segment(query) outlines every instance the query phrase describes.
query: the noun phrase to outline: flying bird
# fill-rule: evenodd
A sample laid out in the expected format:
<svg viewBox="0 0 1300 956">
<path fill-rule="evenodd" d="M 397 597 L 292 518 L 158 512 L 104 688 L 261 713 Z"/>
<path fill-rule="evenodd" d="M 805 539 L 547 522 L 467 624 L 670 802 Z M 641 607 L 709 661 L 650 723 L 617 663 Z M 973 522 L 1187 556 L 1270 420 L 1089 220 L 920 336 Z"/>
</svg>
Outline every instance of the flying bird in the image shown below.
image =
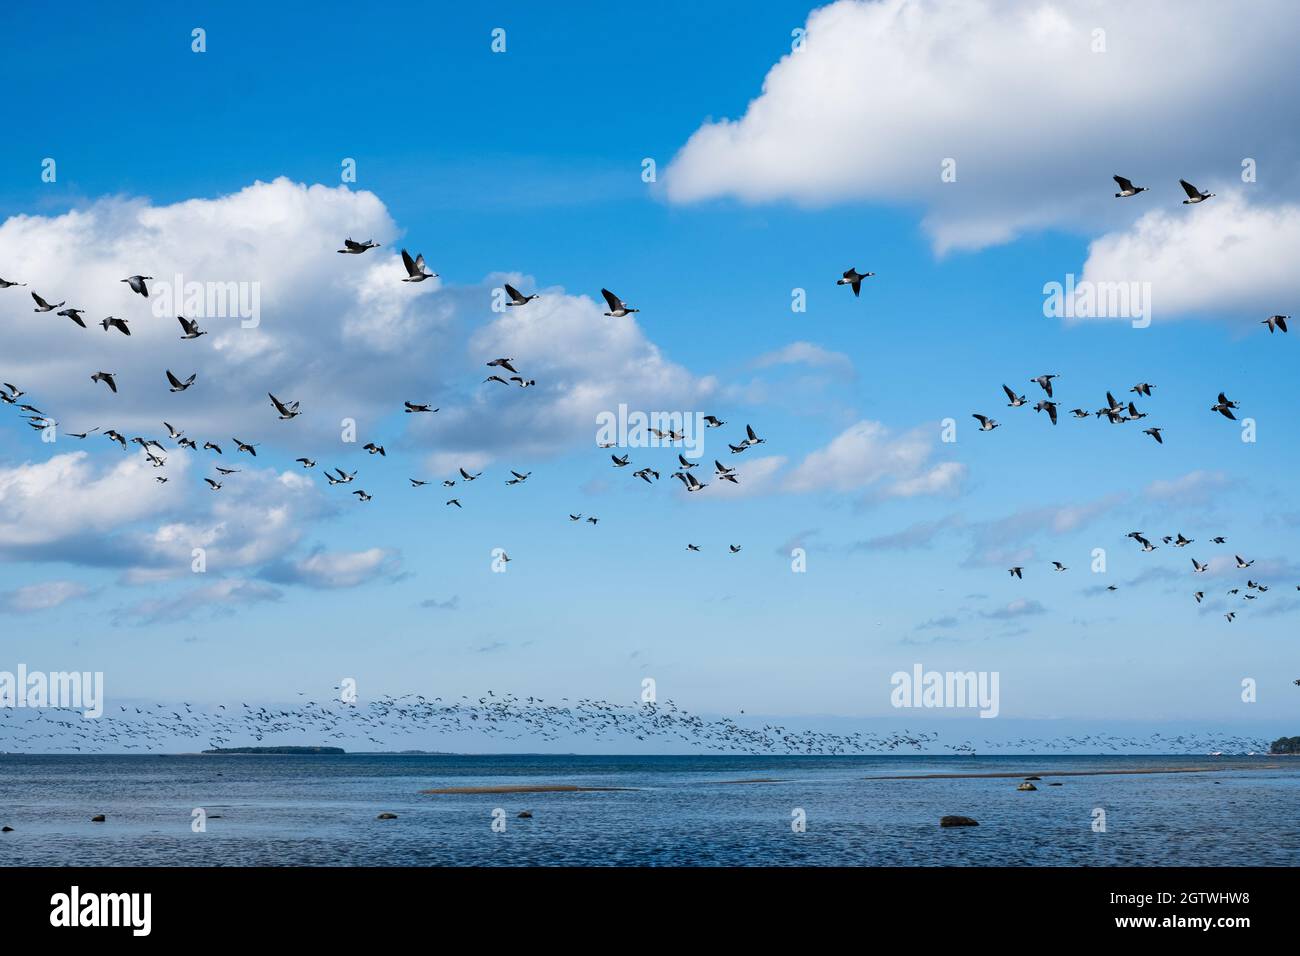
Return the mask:
<svg viewBox="0 0 1300 956">
<path fill-rule="evenodd" d="M 149 276 L 134 275 L 120 281 L 128 284 L 131 290 L 139 294 L 144 297 L 148 298 L 149 294 L 145 281 L 152 281 L 153 277 Z"/>
<path fill-rule="evenodd" d="M 1268 328 L 1271 334 L 1276 330 L 1280 329 L 1283 333 L 1287 333 L 1288 329 L 1286 323 L 1290 316 L 1282 315 L 1273 315 L 1262 321 L 1261 324 L 1265 324 Z"/>
<path fill-rule="evenodd" d="M 407 282 L 420 282 L 430 278 L 436 278 L 437 274 L 428 272 L 423 255 L 419 255 L 413 261 L 407 250 L 403 249 L 401 253 L 403 263 L 408 275 L 400 281 Z"/>
<path fill-rule="evenodd" d="M 185 391 L 193 385 L 196 379 L 196 373 L 189 376 L 186 380 L 182 381 L 175 376 L 169 369 L 165 373 L 170 385 L 169 391 L 175 393 Z"/>
<path fill-rule="evenodd" d="M 84 310 L 73 308 L 68 308 L 57 312 L 56 315 L 69 318 L 76 324 L 83 328 L 87 327 L 82 317 Z"/>
<path fill-rule="evenodd" d="M 1008 407 L 1020 407 L 1026 404 L 1026 399 L 1024 395 L 1017 396 L 1015 392 L 1008 386 L 1004 384 L 1002 387 L 1008 398 Z"/>
<path fill-rule="evenodd" d="M 107 385 L 113 393 L 117 393 L 118 389 L 115 380 L 114 374 L 100 371 L 95 373 L 91 377 L 92 382 L 101 382 Z"/>
<path fill-rule="evenodd" d="M 1147 191 L 1147 187 L 1137 187 L 1128 179 L 1118 175 L 1112 176 L 1119 187 L 1121 191 L 1115 194 L 1115 198 L 1126 198 L 1134 196 L 1143 191 Z"/>
<path fill-rule="evenodd" d="M 1219 392 L 1217 403 L 1211 406 L 1210 410 L 1218 412 L 1228 419 L 1236 420 L 1231 410 L 1238 408 L 1238 403 L 1228 400 L 1224 392 Z"/>
<path fill-rule="evenodd" d="M 33 291 L 31 295 L 37 306 L 33 312 L 49 312 L 59 308 L 66 304 L 64 301 L 53 304 L 49 303 Z"/>
<path fill-rule="evenodd" d="M 625 302 L 618 297 L 608 289 L 602 288 L 601 292 L 607 303 L 610 311 L 602 314 L 608 317 L 621 317 L 641 311 L 638 309 L 627 306 Z"/>
<path fill-rule="evenodd" d="M 110 328 L 116 328 L 123 334 L 127 336 L 131 335 L 127 320 L 109 316 L 102 320 L 100 324 L 106 333 Z"/>
<path fill-rule="evenodd" d="M 337 250 L 337 253 L 358 255 L 364 253 L 370 249 L 379 247 L 381 244 L 368 240 L 361 242 L 356 242 L 349 237 L 344 240 L 344 248 Z"/>
<path fill-rule="evenodd" d="M 184 340 L 191 340 L 207 334 L 207 332 L 199 329 L 197 321 L 178 316 L 177 319 L 183 330 L 183 334 L 181 338 Z"/>
<path fill-rule="evenodd" d="M 404 401 L 404 409 L 405 413 L 428 413 L 437 412 L 439 409 L 426 404 L 421 404 Z"/>
<path fill-rule="evenodd" d="M 1190 183 L 1183 179 L 1179 179 L 1180 184 L 1186 193 L 1188 198 L 1183 201 L 1183 204 L 1197 204 L 1214 197 L 1216 194 L 1202 192 Z"/>
<path fill-rule="evenodd" d="M 268 392 L 268 396 L 276 409 L 280 420 L 290 420 L 300 415 L 299 404 L 296 400 L 286 404 L 277 399 L 273 394 Z"/>
<path fill-rule="evenodd" d="M 981 431 L 991 431 L 1001 424 L 981 414 L 976 413 L 971 416 L 979 421 Z"/>
<path fill-rule="evenodd" d="M 524 296 L 507 282 L 504 286 L 504 290 L 511 300 L 506 306 L 514 307 L 526 305 L 527 303 L 540 297 L 539 295 L 535 294 Z"/>
<path fill-rule="evenodd" d="M 855 267 L 851 267 L 843 273 L 841 278 L 837 280 L 837 285 L 850 285 L 856 298 L 859 296 L 862 281 L 866 278 L 876 275 L 872 272 L 858 273 Z"/>
</svg>

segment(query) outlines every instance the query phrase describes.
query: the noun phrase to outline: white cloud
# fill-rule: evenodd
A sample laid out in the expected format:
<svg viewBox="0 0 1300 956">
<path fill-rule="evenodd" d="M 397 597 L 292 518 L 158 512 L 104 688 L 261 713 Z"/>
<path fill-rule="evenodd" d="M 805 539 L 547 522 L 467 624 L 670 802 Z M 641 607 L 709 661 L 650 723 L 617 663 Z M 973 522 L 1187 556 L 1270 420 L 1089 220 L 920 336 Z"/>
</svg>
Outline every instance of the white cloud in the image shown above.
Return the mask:
<svg viewBox="0 0 1300 956">
<path fill-rule="evenodd" d="M 759 356 L 752 364 L 757 368 L 767 368 L 786 365 L 801 365 L 829 370 L 846 377 L 851 377 L 855 374 L 852 359 L 844 353 L 832 351 L 807 341 L 798 341 Z"/>
<path fill-rule="evenodd" d="M 90 592 L 86 586 L 77 582 L 62 580 L 55 580 L 25 586 L 0 594 L 0 608 L 13 613 L 31 613 L 56 608 L 70 601 L 86 596 Z"/>
<path fill-rule="evenodd" d="M 281 583 L 294 583 L 322 589 L 334 589 L 354 587 L 382 576 L 391 576 L 397 573 L 400 563 L 395 551 L 376 547 L 359 551 L 333 551 L 318 550 L 303 558 L 284 562 L 265 571 L 267 579 Z"/>
<path fill-rule="evenodd" d="M 231 614 L 236 606 L 280 601 L 282 592 L 262 582 L 236 578 L 225 578 L 191 589 L 175 597 L 144 600 L 113 612 L 114 623 L 138 624 L 173 623 L 188 619 L 200 611 L 209 611 L 213 617 Z"/>
<path fill-rule="evenodd" d="M 951 493 L 957 489 L 966 472 L 965 465 L 951 462 L 930 463 L 936 446 L 937 426 L 932 432 L 922 428 L 903 433 L 895 433 L 880 422 L 864 420 L 849 427 L 826 446 L 809 454 L 785 480 L 786 489 L 797 492 L 828 490 L 847 492 L 875 487 L 883 497 L 910 497 L 918 495 Z"/>
<path fill-rule="evenodd" d="M 1008 240 L 1024 231 L 1051 225 L 1125 221 L 1145 204 L 1179 202 L 1178 177 L 1186 177 L 1206 189 L 1238 177 L 1240 158 L 1251 155 L 1273 177 L 1272 190 L 1285 187 L 1300 130 L 1290 100 L 1277 92 L 1293 87 L 1298 8 L 1281 0 L 1253 3 L 1248 11 L 1218 0 L 1154 0 L 1141 4 L 1112 0 L 1070 3 L 1039 0 L 840 0 L 810 13 L 804 50 L 785 55 L 766 75 L 761 93 L 738 120 L 707 121 L 692 135 L 663 176 L 669 199 L 681 203 L 731 196 L 751 203 L 784 200 L 816 205 L 859 200 L 921 204 L 936 248 L 975 248 Z M 1112 198 L 1112 173 L 1128 176 L 1153 190 L 1124 205 Z M 941 162 L 956 160 L 956 182 L 940 181 Z M 1094 52 L 1095 30 L 1104 30 L 1104 52 Z"/>
<path fill-rule="evenodd" d="M 1150 210 L 1128 229 L 1107 234 L 1091 242 L 1082 277 L 1085 282 L 1150 282 L 1150 311 L 1154 322 L 1169 317 L 1207 314 L 1230 321 L 1256 323 L 1277 312 L 1288 314 L 1300 291 L 1300 278 L 1294 265 L 1300 256 L 1300 206 L 1286 204 L 1273 207 L 1251 205 L 1240 191 L 1233 191 L 1196 206 Z"/>
</svg>

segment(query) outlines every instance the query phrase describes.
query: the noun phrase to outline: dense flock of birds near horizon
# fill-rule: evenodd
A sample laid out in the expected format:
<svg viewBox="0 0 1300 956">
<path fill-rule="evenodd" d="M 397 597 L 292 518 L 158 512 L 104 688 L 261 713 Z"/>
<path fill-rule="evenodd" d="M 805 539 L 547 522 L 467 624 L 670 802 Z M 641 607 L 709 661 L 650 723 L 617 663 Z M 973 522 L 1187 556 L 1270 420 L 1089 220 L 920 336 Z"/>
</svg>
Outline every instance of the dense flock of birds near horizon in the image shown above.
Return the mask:
<svg viewBox="0 0 1300 956">
<path fill-rule="evenodd" d="M 1077 406 L 1067 413 L 1076 420 L 1104 419 L 1112 425 L 1143 421 L 1149 414 L 1137 408 L 1137 401 L 1152 397 L 1156 384 L 1141 381 L 1127 389 L 1135 398 L 1118 400 L 1112 391 L 1105 391 L 1105 404 L 1093 411 Z M 64 430 L 60 434 L 83 441 L 97 435 L 117 444 L 125 452 L 133 443 L 159 473 L 153 479 L 160 484 L 170 481 L 165 472 L 168 450 L 159 438 L 140 435 L 129 437 L 117 428 L 97 425 L 80 431 Z M 227 461 L 241 454 L 256 458 L 259 444 L 232 437 L 225 447 L 221 438 L 200 440 L 159 417 L 175 448 L 209 452 L 215 459 Z M 709 486 L 693 472 L 701 463 L 689 460 L 679 452 L 670 468 L 639 467 L 630 472 L 633 478 L 654 485 L 665 471 L 681 482 L 686 493 L 699 493 Z M 59 426 L 59 422 L 37 406 L 20 386 L 0 381 L 0 402 L 17 408 L 30 428 L 40 433 Z M 513 357 L 494 357 L 484 364 L 491 371 L 481 385 L 530 388 L 538 383 L 518 369 L 524 363 Z M 1045 412 L 1052 426 L 1057 426 L 1060 415 L 1053 382 L 1061 376 L 1051 372 L 1028 379 L 1046 396 L 1032 404 L 1036 414 Z M 86 330 L 86 308 L 69 307 L 66 301 L 52 302 L 31 290 L 36 313 L 53 313 Z M 444 505 L 461 509 L 469 485 L 484 475 L 462 467 L 440 481 L 443 489 L 456 489 Z M 402 248 L 401 261 L 406 275 L 397 277 L 403 283 L 419 283 L 439 276 L 429 270 L 422 254 L 414 256 Z M 298 400 L 284 400 L 268 390 L 269 410 L 279 421 L 290 422 L 304 413 Z M 640 312 L 607 288 L 600 289 L 608 308 L 603 316 L 618 319 Z M 170 393 L 184 393 L 198 384 L 198 372 L 180 375 L 167 368 L 162 371 Z M 213 463 L 214 474 L 201 480 L 217 494 L 242 469 Z M 728 445 L 732 457 L 767 442 L 747 423 L 744 435 Z M 1269 590 L 1270 586 L 1251 579 L 1244 588 L 1228 588 L 1226 596 L 1253 602 Z M 354 484 L 359 471 L 333 466 L 320 469 L 329 486 Z M 835 284 L 849 287 L 857 298 L 865 281 L 876 275 L 850 267 Z M 195 319 L 178 316 L 181 341 L 196 341 L 208 334 Z M 121 279 L 130 293 L 149 299 L 151 276 L 137 274 Z M 97 323 L 105 333 L 132 336 L 128 319 L 108 315 Z M 507 308 L 525 308 L 540 295 L 525 295 L 508 283 L 503 285 Z M 114 396 L 119 392 L 119 376 L 113 371 L 95 370 L 88 377 Z M 739 485 L 740 474 L 737 469 L 715 458 L 712 480 Z M 1208 410 L 1232 421 L 1239 406 L 1221 391 Z M 338 253 L 357 257 L 381 246 L 370 239 L 361 243 L 348 237 Z M 703 745 L 711 746 L 734 732 L 735 740 L 758 746 L 748 732 L 724 722 L 723 737 L 704 738 Z M 1116 174 L 1117 198 L 1128 199 L 1150 190 Z M 403 400 L 403 412 L 413 415 L 433 414 L 441 410 L 428 402 Z M 1002 385 L 1008 408 L 1017 409 L 1029 405 L 1029 399 L 1007 384 Z M 1288 315 L 1276 314 L 1261 320 L 1270 333 L 1288 333 Z M 685 441 L 686 434 L 652 428 L 648 431 L 666 447 Z M 1180 179 L 1189 206 L 1215 197 Z M 981 432 L 992 432 L 1003 424 L 983 413 L 973 413 Z M 534 473 L 510 469 L 505 486 L 523 485 Z M 1147 554 L 1159 548 L 1141 531 L 1128 534 Z M 1161 538 L 1164 544 L 1180 549 L 1195 542 L 1179 533 Z M 387 458 L 384 445 L 372 440 L 361 446 L 372 458 Z M 613 469 L 632 468 L 631 454 L 610 453 Z M 1164 445 L 1164 428 L 1153 425 L 1141 431 L 1158 444 Z M 600 518 L 580 512 L 567 514 L 569 521 L 598 525 Z M 319 456 L 304 455 L 294 460 L 302 469 L 315 470 Z M 409 488 L 417 489 L 432 484 L 435 479 L 408 477 Z M 712 414 L 703 417 L 707 428 L 721 428 L 728 423 Z M 0 290 L 25 287 L 27 283 L 0 278 Z M 374 499 L 363 487 L 350 491 L 363 504 Z M 1211 568 L 1192 557 L 1192 574 L 1206 574 Z M 1248 569 L 1254 562 L 1234 554 L 1237 569 Z M 1022 581 L 1026 568 L 1015 565 L 1007 573 Z M 1050 565 L 1055 573 L 1066 573 L 1070 568 L 1055 560 Z M 1199 590 L 1192 593 L 1197 604 L 1204 602 L 1207 592 Z M 729 543 L 726 553 L 739 554 L 743 546 Z M 702 547 L 689 541 L 684 550 L 700 553 Z M 846 742 L 827 743 L 835 735 L 826 735 L 826 747 L 844 747 Z M 1230 609 L 1223 616 L 1232 623 L 1238 612 Z M 1214 536 L 1210 543 L 1226 545 L 1226 537 Z M 615 443 L 597 442 L 598 447 L 609 450 Z M 835 752 L 839 750 L 807 751 L 795 749 L 790 752 Z M 486 715 L 472 717 L 473 721 L 486 720 Z M 503 552 L 502 561 L 513 560 Z M 1118 591 L 1115 584 L 1105 590 Z"/>
<path fill-rule="evenodd" d="M 302 701 L 292 706 L 248 704 L 203 707 L 187 701 L 179 704 L 117 705 L 96 720 L 84 720 L 80 710 L 61 708 L 27 710 L 18 717 L 8 708 L 0 722 L 0 749 L 80 754 L 155 751 L 185 739 L 212 749 L 271 741 L 280 746 L 305 740 L 329 746 L 407 750 L 403 737 L 473 732 L 503 742 L 524 741 L 579 745 L 583 741 L 634 739 L 643 744 L 680 742 L 709 751 L 771 755 L 835 756 L 868 753 L 920 753 L 936 746 L 952 754 L 975 755 L 975 742 L 940 743 L 937 731 L 858 732 L 841 734 L 792 728 L 759 719 L 703 718 L 668 701 L 628 705 L 593 699 L 521 697 L 489 691 L 484 696 L 447 699 L 413 693 L 384 696 L 364 704 L 338 699 Z M 1156 733 L 1146 736 L 1095 733 L 1045 738 L 1026 737 L 981 743 L 978 749 L 1035 748 L 1037 752 L 1122 752 L 1242 754 L 1267 753 L 1268 742 L 1247 737 Z"/>
</svg>

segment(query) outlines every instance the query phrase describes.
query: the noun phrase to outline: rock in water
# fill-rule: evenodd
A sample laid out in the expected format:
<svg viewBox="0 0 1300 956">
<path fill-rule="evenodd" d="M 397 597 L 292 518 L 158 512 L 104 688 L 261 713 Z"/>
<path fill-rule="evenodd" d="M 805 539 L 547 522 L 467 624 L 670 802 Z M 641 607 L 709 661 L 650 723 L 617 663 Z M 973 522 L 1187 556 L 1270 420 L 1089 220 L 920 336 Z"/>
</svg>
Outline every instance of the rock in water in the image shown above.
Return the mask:
<svg viewBox="0 0 1300 956">
<path fill-rule="evenodd" d="M 1047 785 L 1050 786 L 1055 787 L 1059 787 L 1064 785 L 1063 784 L 1059 782 L 1052 782 Z"/>
<path fill-rule="evenodd" d="M 91 822 L 106 822 L 106 816 L 103 814 L 97 814 L 91 818 Z"/>
<path fill-rule="evenodd" d="M 14 832 L 13 828 L 7 825 L 0 828 L 0 832 Z"/>
<path fill-rule="evenodd" d="M 958 815 L 949 815 L 941 818 L 940 822 L 940 826 L 946 828 L 957 827 L 979 826 L 978 822 L 972 818 Z"/>
<path fill-rule="evenodd" d="M 1017 788 L 1018 791 L 1036 791 L 1037 787 L 1032 783 L 1027 781 L 1020 784 Z"/>
<path fill-rule="evenodd" d="M 376 819 L 381 820 L 386 820 L 397 819 L 397 815 L 393 813 L 389 812 L 383 812 L 378 815 Z"/>
<path fill-rule="evenodd" d="M 1040 781 L 1041 777 L 1034 775 L 1023 778 L 1027 781 Z"/>
<path fill-rule="evenodd" d="M 534 815 L 529 811 L 521 811 L 517 816 L 518 818 L 523 819 L 531 819 Z"/>
</svg>

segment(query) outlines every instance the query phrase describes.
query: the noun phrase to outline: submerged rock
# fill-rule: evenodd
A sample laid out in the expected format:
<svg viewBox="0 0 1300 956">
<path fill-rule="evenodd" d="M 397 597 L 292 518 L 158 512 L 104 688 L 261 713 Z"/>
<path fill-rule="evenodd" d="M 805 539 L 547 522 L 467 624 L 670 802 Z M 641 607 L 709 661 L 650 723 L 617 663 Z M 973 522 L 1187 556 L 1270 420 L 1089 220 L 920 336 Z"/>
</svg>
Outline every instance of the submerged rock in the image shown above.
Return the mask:
<svg viewBox="0 0 1300 956">
<path fill-rule="evenodd" d="M 520 811 L 520 813 L 516 816 L 521 819 L 531 819 L 534 815 L 529 811 Z"/>
<path fill-rule="evenodd" d="M 1047 786 L 1058 787 L 1062 786 L 1064 785 L 1060 782 L 1050 782 Z"/>
<path fill-rule="evenodd" d="M 389 812 L 382 812 L 377 816 L 376 820 L 386 820 L 397 819 L 397 815 L 393 813 Z"/>
<path fill-rule="evenodd" d="M 98 814 L 91 817 L 91 822 L 106 822 L 106 816 L 103 814 Z"/>
<path fill-rule="evenodd" d="M 0 832 L 14 832 L 14 828 L 10 826 L 6 825 L 7 826 L 0 827 Z"/>
<path fill-rule="evenodd" d="M 956 827 L 978 826 L 980 824 L 975 819 L 965 816 L 953 815 L 943 816 L 940 821 L 940 826 L 945 828 Z"/>
<path fill-rule="evenodd" d="M 1042 778 L 1036 775 L 1032 775 L 1025 778 L 1023 778 L 1027 781 L 1040 781 Z"/>
</svg>

